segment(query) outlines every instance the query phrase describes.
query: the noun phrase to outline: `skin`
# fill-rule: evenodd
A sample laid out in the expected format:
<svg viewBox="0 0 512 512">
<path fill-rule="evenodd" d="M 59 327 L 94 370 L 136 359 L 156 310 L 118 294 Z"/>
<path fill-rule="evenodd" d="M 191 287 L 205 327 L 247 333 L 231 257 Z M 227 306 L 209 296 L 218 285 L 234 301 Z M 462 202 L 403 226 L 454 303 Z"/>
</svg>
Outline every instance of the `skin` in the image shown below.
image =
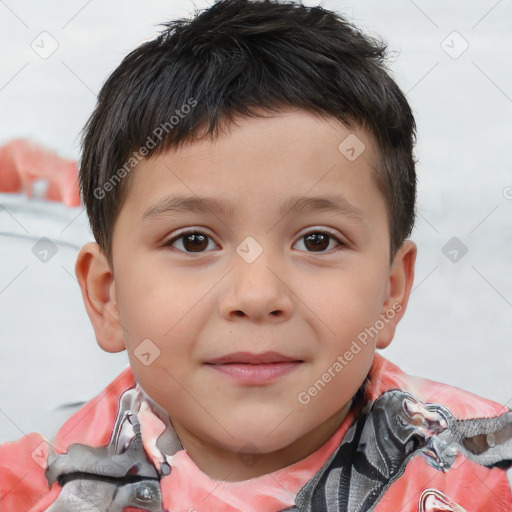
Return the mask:
<svg viewBox="0 0 512 512">
<path fill-rule="evenodd" d="M 133 173 L 113 234 L 112 268 L 98 244 L 86 244 L 78 256 L 76 272 L 99 345 L 108 352 L 127 350 L 134 376 L 148 395 L 169 413 L 170 419 L 185 449 L 199 468 L 211 478 L 237 482 L 266 474 L 302 460 L 323 445 L 338 429 L 348 412 L 352 398 L 368 373 L 376 349 L 389 345 L 407 304 L 413 280 L 416 245 L 406 240 L 390 264 L 390 241 L 385 199 L 374 180 L 377 155 L 372 139 L 365 131 L 350 129 L 331 118 L 322 118 L 300 110 L 290 110 L 259 118 L 239 118 L 215 140 L 205 138 L 140 163 Z M 292 372 L 264 385 L 245 385 L 213 369 L 204 362 L 237 351 L 259 353 L 273 350 L 302 361 Z M 305 404 L 297 400 L 300 393 L 308 390 L 348 348 L 361 332 L 399 304 L 400 310 L 315 397 Z M 164 198 L 178 195 L 218 197 L 232 204 L 232 214 L 169 211 L 144 218 L 144 214 Z M 279 204 L 290 197 L 324 197 L 335 193 L 350 203 L 351 211 L 279 213 Z M 355 134 L 367 148 L 352 162 L 337 147 L 350 134 Z M 255 240 L 264 251 L 250 264 L 236 250 L 248 236 Z M 147 338 L 161 353 L 146 367 L 133 352 Z M 201 243 L 179 235 L 183 228 L 192 228 L 208 236 Z M 332 235 L 319 241 L 310 235 L 320 232 Z M 254 455 L 253 464 L 246 464 L 240 454 Z"/>
</svg>

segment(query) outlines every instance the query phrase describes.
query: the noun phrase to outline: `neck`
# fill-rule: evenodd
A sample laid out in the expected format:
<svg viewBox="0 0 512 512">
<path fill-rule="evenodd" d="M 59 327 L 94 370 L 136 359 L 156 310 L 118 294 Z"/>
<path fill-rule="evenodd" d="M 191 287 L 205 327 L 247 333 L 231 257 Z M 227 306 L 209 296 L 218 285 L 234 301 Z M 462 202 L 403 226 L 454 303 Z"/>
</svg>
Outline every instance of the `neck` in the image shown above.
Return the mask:
<svg viewBox="0 0 512 512">
<path fill-rule="evenodd" d="M 349 402 L 344 408 L 324 422 L 283 448 L 269 453 L 262 453 L 251 449 L 248 442 L 247 451 L 241 452 L 236 452 L 200 438 L 174 419 L 170 419 L 182 445 L 192 460 L 200 470 L 212 479 L 217 480 L 236 482 L 255 478 L 278 470 L 300 461 L 312 454 L 328 441 L 341 425 L 348 413 L 351 403 Z"/>
</svg>

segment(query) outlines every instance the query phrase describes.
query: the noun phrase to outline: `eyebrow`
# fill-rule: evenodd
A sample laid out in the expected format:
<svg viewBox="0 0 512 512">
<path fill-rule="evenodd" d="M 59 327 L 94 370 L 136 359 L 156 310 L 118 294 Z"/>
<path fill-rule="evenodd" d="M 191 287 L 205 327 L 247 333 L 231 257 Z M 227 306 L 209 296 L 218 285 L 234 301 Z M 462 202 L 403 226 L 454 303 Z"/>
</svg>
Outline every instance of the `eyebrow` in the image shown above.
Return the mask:
<svg viewBox="0 0 512 512">
<path fill-rule="evenodd" d="M 232 204 L 224 200 L 211 197 L 183 196 L 169 196 L 163 198 L 144 212 L 142 219 L 145 220 L 169 214 L 180 214 L 188 212 L 207 213 L 213 213 L 226 216 L 231 216 L 234 210 Z M 282 216 L 292 213 L 332 212 L 341 215 L 351 217 L 363 222 L 369 222 L 366 214 L 347 200 L 339 196 L 328 195 L 321 197 L 309 197 L 293 196 L 282 203 L 278 212 Z"/>
</svg>

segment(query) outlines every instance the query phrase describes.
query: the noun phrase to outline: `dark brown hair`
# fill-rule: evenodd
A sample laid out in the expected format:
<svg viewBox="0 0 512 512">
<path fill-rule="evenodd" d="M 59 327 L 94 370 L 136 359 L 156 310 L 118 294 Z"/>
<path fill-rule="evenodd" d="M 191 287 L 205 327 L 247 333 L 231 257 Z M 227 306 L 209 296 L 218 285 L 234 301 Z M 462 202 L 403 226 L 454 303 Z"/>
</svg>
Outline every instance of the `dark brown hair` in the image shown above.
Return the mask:
<svg viewBox="0 0 512 512">
<path fill-rule="evenodd" d="M 320 7 L 307 7 L 293 1 L 249 0 L 222 0 L 188 19 L 179 19 L 167 23 L 158 37 L 143 44 L 127 55 L 103 85 L 95 109 L 84 128 L 80 169 L 80 189 L 94 236 L 110 260 L 113 228 L 133 169 L 139 161 L 204 136 L 216 137 L 223 122 L 229 123 L 236 115 L 258 116 L 258 112 L 298 108 L 337 119 L 349 127 L 360 126 L 374 137 L 379 153 L 377 183 L 387 202 L 392 257 L 412 231 L 415 215 L 416 179 L 413 149 L 415 138 L 415 121 L 407 100 L 389 74 L 385 64 L 386 48 L 384 43 L 364 34 L 340 15 Z"/>
</svg>

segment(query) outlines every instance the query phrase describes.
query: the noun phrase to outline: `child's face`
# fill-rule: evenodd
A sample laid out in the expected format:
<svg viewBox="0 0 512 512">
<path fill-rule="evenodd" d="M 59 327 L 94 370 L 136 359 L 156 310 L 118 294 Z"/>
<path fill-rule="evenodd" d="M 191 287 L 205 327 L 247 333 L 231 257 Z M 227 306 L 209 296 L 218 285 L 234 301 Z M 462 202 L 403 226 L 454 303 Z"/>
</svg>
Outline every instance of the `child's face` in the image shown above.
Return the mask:
<svg viewBox="0 0 512 512">
<path fill-rule="evenodd" d="M 113 235 L 113 278 L 104 287 L 112 313 L 123 327 L 111 322 L 109 333 L 92 317 L 99 343 L 107 350 L 121 350 L 122 331 L 133 371 L 144 391 L 168 412 L 179 436 L 229 451 L 254 451 L 266 453 L 286 448 L 306 435 L 332 434 L 347 412 L 346 406 L 367 375 L 376 347 L 388 345 L 406 303 L 412 280 L 413 250 L 399 252 L 392 266 L 389 262 L 390 244 L 385 202 L 372 173 L 378 157 L 366 132 L 350 130 L 335 121 L 325 121 L 300 110 L 268 118 L 241 118 L 214 142 L 205 140 L 142 162 L 134 172 Z M 276 352 L 291 362 L 280 365 L 212 365 L 210 361 L 238 352 L 257 354 Z M 300 211 L 288 210 L 292 202 L 337 196 L 341 200 L 339 210 L 313 208 L 314 203 Z M 350 150 L 344 154 L 337 147 L 353 132 L 367 147 L 354 161 Z M 206 197 L 231 207 L 231 212 L 197 209 L 197 204 Z M 171 208 L 171 198 L 193 198 L 196 209 Z M 200 232 L 203 238 L 180 237 L 183 230 Z M 376 326 L 382 330 L 378 336 L 361 334 Z M 248 359 L 235 356 L 242 364 Z"/>
</svg>

